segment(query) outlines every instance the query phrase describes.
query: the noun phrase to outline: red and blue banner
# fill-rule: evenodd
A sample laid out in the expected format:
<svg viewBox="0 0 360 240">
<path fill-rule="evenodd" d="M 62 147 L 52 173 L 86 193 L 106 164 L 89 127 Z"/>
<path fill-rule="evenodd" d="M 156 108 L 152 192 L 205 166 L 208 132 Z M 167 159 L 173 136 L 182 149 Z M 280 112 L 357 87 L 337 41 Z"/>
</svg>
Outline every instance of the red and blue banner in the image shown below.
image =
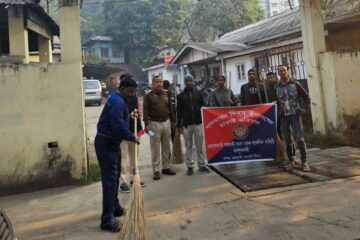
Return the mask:
<svg viewBox="0 0 360 240">
<path fill-rule="evenodd" d="M 269 161 L 274 159 L 276 148 L 276 105 L 272 103 L 248 106 L 230 107 L 211 107 L 202 109 L 202 113 L 204 133 L 207 157 L 210 165 L 243 162 Z"/>
</svg>

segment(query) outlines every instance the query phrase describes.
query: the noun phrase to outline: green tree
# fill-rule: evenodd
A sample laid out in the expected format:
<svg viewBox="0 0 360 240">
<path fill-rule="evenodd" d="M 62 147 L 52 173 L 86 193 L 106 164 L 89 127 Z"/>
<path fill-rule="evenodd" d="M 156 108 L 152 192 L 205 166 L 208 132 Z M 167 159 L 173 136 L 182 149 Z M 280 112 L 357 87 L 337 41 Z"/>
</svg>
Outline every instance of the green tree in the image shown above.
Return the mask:
<svg viewBox="0 0 360 240">
<path fill-rule="evenodd" d="M 192 41 L 212 41 L 216 39 L 220 36 L 228 32 L 236 29 L 248 24 L 261 20 L 264 16 L 264 12 L 259 4 L 259 0 L 201 0 L 195 7 L 191 15 L 190 19 L 187 20 L 187 28 Z"/>
<path fill-rule="evenodd" d="M 119 46 L 125 49 L 125 55 L 131 62 L 146 65 L 153 62 L 153 57 L 157 55 L 161 50 L 169 48 L 177 48 L 181 45 L 184 29 L 184 22 L 186 14 L 182 1 L 178 0 L 141 0 L 134 2 L 128 2 L 115 5 L 108 8 L 104 2 L 104 9 L 108 17 L 105 21 L 107 25 L 107 32 L 115 41 Z"/>
</svg>

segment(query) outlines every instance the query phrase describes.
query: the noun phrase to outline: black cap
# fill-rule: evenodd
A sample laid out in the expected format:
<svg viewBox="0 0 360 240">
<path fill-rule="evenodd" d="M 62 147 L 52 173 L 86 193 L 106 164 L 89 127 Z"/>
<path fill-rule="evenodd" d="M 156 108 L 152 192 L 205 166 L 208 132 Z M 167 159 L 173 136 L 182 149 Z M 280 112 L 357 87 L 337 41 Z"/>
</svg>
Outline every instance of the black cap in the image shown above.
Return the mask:
<svg viewBox="0 0 360 240">
<path fill-rule="evenodd" d="M 129 73 L 125 73 L 120 75 L 120 80 L 123 80 L 125 78 L 132 78 L 132 77 Z"/>
<path fill-rule="evenodd" d="M 122 79 L 120 83 L 119 88 L 135 87 L 136 88 L 138 86 L 135 80 L 134 81 L 131 77 L 127 77 L 123 79 Z"/>
</svg>

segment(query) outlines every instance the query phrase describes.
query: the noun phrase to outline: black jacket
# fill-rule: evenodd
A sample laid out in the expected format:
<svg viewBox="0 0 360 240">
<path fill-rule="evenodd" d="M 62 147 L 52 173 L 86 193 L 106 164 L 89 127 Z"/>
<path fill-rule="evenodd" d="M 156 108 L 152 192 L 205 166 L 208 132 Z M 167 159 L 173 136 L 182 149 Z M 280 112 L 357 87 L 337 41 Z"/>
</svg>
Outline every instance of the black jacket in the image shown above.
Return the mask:
<svg viewBox="0 0 360 240">
<path fill-rule="evenodd" d="M 136 96 L 132 96 L 131 98 L 127 100 L 127 102 L 129 109 L 129 113 L 133 112 L 134 110 L 138 108 L 138 97 Z M 132 132 L 134 133 L 135 124 L 134 123 L 134 119 L 130 117 L 129 127 Z M 142 130 L 142 126 L 141 123 L 140 118 L 137 118 L 137 131 L 138 131 Z"/>
<path fill-rule="evenodd" d="M 255 83 L 253 84 L 249 82 L 241 86 L 241 92 L 240 90 L 241 98 L 241 105 L 252 105 L 266 103 L 265 95 L 264 90 L 265 88 L 263 84 L 261 83 Z"/>
<path fill-rule="evenodd" d="M 200 91 L 193 87 L 192 89 L 186 89 L 186 87 L 182 93 L 178 95 L 177 100 L 177 116 L 178 128 L 183 127 L 187 127 L 188 125 L 201 124 L 202 122 L 201 113 L 201 109 L 204 105 L 204 103 L 202 95 Z"/>
</svg>

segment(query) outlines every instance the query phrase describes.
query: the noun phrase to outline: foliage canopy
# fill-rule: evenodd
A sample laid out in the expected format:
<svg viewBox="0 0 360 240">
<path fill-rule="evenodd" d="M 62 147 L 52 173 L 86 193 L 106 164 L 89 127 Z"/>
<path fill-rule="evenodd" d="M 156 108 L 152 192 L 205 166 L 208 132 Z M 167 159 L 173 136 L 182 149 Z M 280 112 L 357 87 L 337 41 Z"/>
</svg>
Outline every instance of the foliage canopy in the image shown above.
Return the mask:
<svg viewBox="0 0 360 240">
<path fill-rule="evenodd" d="M 125 54 L 128 62 L 144 65 L 152 64 L 157 60 L 153 58 L 163 49 L 179 49 L 184 42 L 191 41 L 211 41 L 223 34 L 259 20 L 264 16 L 258 0 L 204 0 L 200 1 L 190 0 L 151 0 L 119 1 L 101 0 L 100 7 L 96 13 L 92 12 L 93 16 L 89 15 L 89 11 L 84 11 L 83 17 L 87 18 L 83 28 L 83 36 L 109 35 L 114 39 L 117 46 L 125 49 Z"/>
</svg>

